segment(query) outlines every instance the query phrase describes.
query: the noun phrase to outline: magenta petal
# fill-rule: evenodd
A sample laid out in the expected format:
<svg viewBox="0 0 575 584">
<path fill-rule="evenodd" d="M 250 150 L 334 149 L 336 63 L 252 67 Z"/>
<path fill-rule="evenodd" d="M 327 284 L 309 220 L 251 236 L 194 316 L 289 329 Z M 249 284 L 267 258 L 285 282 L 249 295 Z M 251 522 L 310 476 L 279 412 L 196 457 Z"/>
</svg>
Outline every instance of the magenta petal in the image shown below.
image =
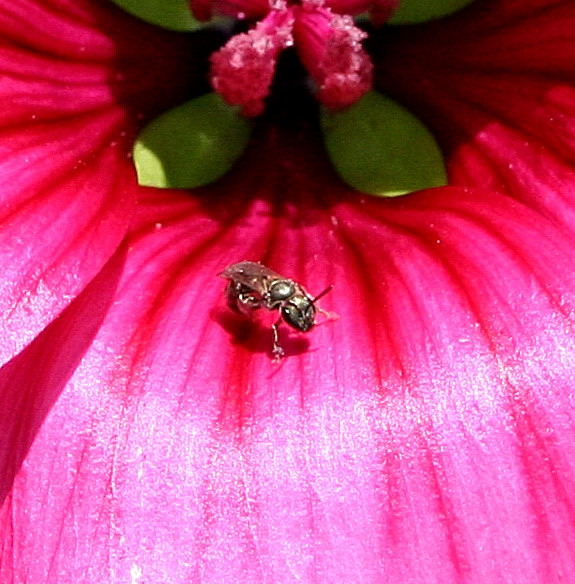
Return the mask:
<svg viewBox="0 0 575 584">
<path fill-rule="evenodd" d="M 118 253 L 72 303 L 19 355 L 0 369 L 0 410 L 5 413 L 0 420 L 0 469 L 0 501 L 4 499 L 11 488 L 14 477 L 46 416 L 93 339 L 113 298 L 115 288 L 122 266 L 122 254 Z"/>
<path fill-rule="evenodd" d="M 473 4 L 465 13 L 421 27 L 407 27 L 390 34 L 384 53 L 375 56 L 377 85 L 406 104 L 432 128 L 446 153 L 451 183 L 498 190 L 540 209 L 574 227 L 575 151 L 575 98 L 573 70 L 575 55 L 575 3 L 566 1 L 529 0 L 525 2 L 504 2 L 491 0 Z"/>
<path fill-rule="evenodd" d="M 2 208 L 0 212 L 0 256 L 3 272 L 0 300 L 1 328 L 1 360 L 9 358 L 59 313 L 99 270 L 121 240 L 130 217 L 135 191 L 124 152 L 111 144 L 117 131 L 117 122 L 112 115 L 101 115 L 92 119 L 26 129 L 20 127 L 11 133 L 9 149 L 5 147 L 0 164 L 0 173 L 4 180 Z"/>
<path fill-rule="evenodd" d="M 498 194 L 453 188 L 432 190 L 395 202 L 351 197 L 326 169 L 312 139 L 274 130 L 249 153 L 244 165 L 198 201 L 181 194 L 150 192 L 142 207 L 116 297 L 94 343 L 38 433 L 2 511 L 1 579 L 14 579 L 20 567 L 33 582 L 121 581 L 278 583 L 457 582 L 496 584 L 504 573 L 509 582 L 557 582 L 575 569 L 573 408 L 571 401 L 575 272 L 572 240 L 535 211 Z M 229 262 L 257 258 L 303 281 L 313 293 L 334 284 L 323 305 L 341 316 L 306 335 L 285 334 L 288 356 L 279 366 L 270 360 L 270 329 L 229 314 L 217 274 Z"/>
<path fill-rule="evenodd" d="M 0 212 L 0 259 L 2 267 L 2 284 L 0 288 L 0 363 L 10 358 L 55 318 L 98 272 L 114 252 L 125 234 L 138 192 L 129 155 L 133 141 L 134 118 L 147 116 L 160 106 L 164 95 L 173 98 L 172 88 L 165 91 L 155 104 L 149 104 L 150 86 L 175 72 L 171 62 L 181 43 L 172 41 L 166 46 L 166 38 L 107 3 L 84 1 L 49 0 L 42 2 L 21 0 L 3 5 L 0 9 L 0 166 L 2 189 Z M 167 64 L 157 59 L 158 54 L 169 60 Z M 181 81 L 172 84 L 179 91 Z"/>
</svg>

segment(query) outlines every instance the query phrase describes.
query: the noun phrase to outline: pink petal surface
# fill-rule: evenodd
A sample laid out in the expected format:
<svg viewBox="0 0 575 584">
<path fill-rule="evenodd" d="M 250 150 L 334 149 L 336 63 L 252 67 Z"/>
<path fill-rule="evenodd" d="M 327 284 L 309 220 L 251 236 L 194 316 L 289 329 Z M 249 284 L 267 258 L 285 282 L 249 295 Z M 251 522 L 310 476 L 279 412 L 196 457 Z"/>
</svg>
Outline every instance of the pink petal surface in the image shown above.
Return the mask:
<svg viewBox="0 0 575 584">
<path fill-rule="evenodd" d="M 93 339 L 111 302 L 122 266 L 122 254 L 118 253 L 72 303 L 23 351 L 0 370 L 0 410 L 5 413 L 0 421 L 0 434 L 3 438 L 0 444 L 0 500 L 11 490 L 14 475 L 18 470 L 39 428 Z"/>
<path fill-rule="evenodd" d="M 126 264 L 112 305 L 89 351 L 41 426 L 2 509 L 0 579 L 64 583 L 82 581 L 203 582 L 495 583 L 558 582 L 574 569 L 573 353 L 572 322 L 575 282 L 573 240 L 531 209 L 492 192 L 448 187 L 388 203 L 370 198 L 354 198 L 334 179 L 311 135 L 272 130 L 260 137 L 242 167 L 218 186 L 205 190 L 206 198 L 149 191 L 130 239 Z M 259 259 L 305 283 L 312 292 L 336 284 L 322 304 L 341 316 L 303 336 L 284 337 L 288 358 L 277 366 L 270 358 L 270 329 L 229 314 L 222 295 L 224 282 L 215 275 L 228 263 L 244 258 Z"/>
<path fill-rule="evenodd" d="M 407 105 L 431 127 L 446 153 L 451 183 L 492 189 L 508 194 L 545 212 L 572 227 L 575 220 L 571 185 L 575 179 L 575 75 L 573 65 L 575 61 L 575 3 L 568 1 L 528 0 L 524 2 L 488 0 L 474 3 L 462 13 L 426 26 L 403 28 L 395 33 L 386 28 L 387 40 L 385 45 L 374 43 L 376 68 L 376 85 Z M 385 52 L 381 53 L 378 46 L 385 46 Z"/>
<path fill-rule="evenodd" d="M 121 12 L 101 3 L 57 0 L 42 3 L 20 0 L 3 6 L 0 10 L 0 177 L 2 181 L 0 200 L 0 258 L 3 278 L 0 287 L 0 362 L 10 358 L 60 313 L 99 271 L 122 240 L 131 217 L 137 193 L 132 166 L 127 154 L 132 146 L 133 123 L 129 119 L 138 114 L 149 115 L 148 96 L 140 100 L 139 111 L 131 111 L 121 103 L 131 94 L 146 94 L 151 83 L 163 81 L 161 70 L 174 71 L 173 67 L 152 60 L 138 63 L 139 73 L 123 42 L 135 49 L 135 38 L 156 41 L 154 51 L 161 51 L 165 34 L 138 23 Z M 178 42 L 166 52 L 168 56 L 182 45 Z M 173 97 L 182 84 L 176 81 L 174 91 L 166 92 Z M 153 78 L 141 81 L 143 70 Z M 134 76 L 130 82 L 126 82 L 126 70 Z"/>
<path fill-rule="evenodd" d="M 3 277 L 0 286 L 0 301 L 2 346 L 0 355 L 3 360 L 11 356 L 53 319 L 101 268 L 103 263 L 119 243 L 129 220 L 134 199 L 133 181 L 125 162 L 125 153 L 111 145 L 118 127 L 112 118 L 108 123 L 96 116 L 94 121 L 70 122 L 61 127 L 37 128 L 10 138 L 9 151 L 0 154 L 0 174 L 5 182 L 0 219 L 0 258 L 3 268 Z"/>
</svg>

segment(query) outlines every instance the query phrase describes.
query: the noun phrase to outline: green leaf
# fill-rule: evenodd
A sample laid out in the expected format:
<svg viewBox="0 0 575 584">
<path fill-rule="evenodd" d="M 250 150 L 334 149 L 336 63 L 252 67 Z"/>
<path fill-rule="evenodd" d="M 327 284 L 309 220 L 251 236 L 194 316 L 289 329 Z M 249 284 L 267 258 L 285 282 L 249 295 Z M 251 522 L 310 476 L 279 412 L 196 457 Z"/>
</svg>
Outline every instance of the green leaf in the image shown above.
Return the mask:
<svg viewBox="0 0 575 584">
<path fill-rule="evenodd" d="M 197 98 L 167 112 L 155 119 L 139 134 L 133 152 L 139 185 L 163 188 L 193 188 L 211 183 L 225 174 L 242 154 L 249 140 L 251 127 L 247 120 L 240 116 L 237 108 L 228 105 L 214 92 Z"/>
<path fill-rule="evenodd" d="M 168 29 L 178 31 L 187 31 L 196 30 L 206 25 L 200 23 L 193 18 L 189 4 L 189 0 L 112 0 L 114 3 L 127 12 L 149 23 Z"/>
<path fill-rule="evenodd" d="M 413 24 L 441 18 L 455 12 L 472 3 L 475 0 L 400 0 L 398 8 L 393 14 L 387 24 Z"/>
<path fill-rule="evenodd" d="M 432 135 L 421 122 L 404 108 L 387 97 L 372 91 L 347 109 L 337 112 L 322 111 L 322 127 L 326 148 L 334 166 L 344 182 L 356 189 L 369 194 L 392 197 L 427 188 L 447 185 L 447 179 L 442 155 Z"/>
</svg>

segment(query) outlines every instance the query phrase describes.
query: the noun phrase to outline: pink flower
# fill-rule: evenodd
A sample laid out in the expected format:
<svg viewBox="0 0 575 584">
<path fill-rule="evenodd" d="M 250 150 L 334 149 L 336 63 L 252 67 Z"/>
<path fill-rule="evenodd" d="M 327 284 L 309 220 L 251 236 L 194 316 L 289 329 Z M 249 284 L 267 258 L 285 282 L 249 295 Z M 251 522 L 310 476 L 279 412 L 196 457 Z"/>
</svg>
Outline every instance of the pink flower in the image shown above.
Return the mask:
<svg viewBox="0 0 575 584">
<path fill-rule="evenodd" d="M 215 32 L 180 35 L 148 26 L 101 0 L 15 0 L 0 7 L 0 235 L 2 246 L 0 440 L 1 536 L 0 583 L 219 583 L 551 583 L 568 581 L 575 569 L 573 319 L 575 276 L 573 201 L 575 189 L 575 4 L 567 0 L 486 0 L 437 23 L 374 32 L 368 41 L 376 87 L 408 105 L 433 129 L 447 156 L 451 185 L 390 201 L 360 195 L 341 183 L 327 161 L 315 124 L 315 106 L 305 101 L 290 109 L 279 94 L 257 126 L 248 151 L 234 170 L 213 185 L 192 191 L 138 188 L 129 154 L 136 133 L 149 118 L 206 89 L 207 62 L 221 44 Z M 341 317 L 301 336 L 282 331 L 287 356 L 279 365 L 270 359 L 271 331 L 227 311 L 219 272 L 230 262 L 255 258 L 302 282 L 312 294 L 335 284 L 321 304 Z"/>
</svg>

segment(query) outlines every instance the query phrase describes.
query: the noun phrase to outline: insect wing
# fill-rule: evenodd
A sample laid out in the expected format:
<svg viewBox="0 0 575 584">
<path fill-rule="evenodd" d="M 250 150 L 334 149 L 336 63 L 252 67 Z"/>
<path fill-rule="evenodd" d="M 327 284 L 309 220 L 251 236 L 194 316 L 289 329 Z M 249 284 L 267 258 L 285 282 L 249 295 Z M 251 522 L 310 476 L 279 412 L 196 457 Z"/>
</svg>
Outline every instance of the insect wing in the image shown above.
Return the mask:
<svg viewBox="0 0 575 584">
<path fill-rule="evenodd" d="M 267 282 L 276 279 L 283 279 L 283 277 L 265 266 L 256 262 L 247 261 L 242 261 L 229 266 L 219 275 L 236 283 L 241 284 L 252 291 L 261 295 L 265 293 Z"/>
</svg>

